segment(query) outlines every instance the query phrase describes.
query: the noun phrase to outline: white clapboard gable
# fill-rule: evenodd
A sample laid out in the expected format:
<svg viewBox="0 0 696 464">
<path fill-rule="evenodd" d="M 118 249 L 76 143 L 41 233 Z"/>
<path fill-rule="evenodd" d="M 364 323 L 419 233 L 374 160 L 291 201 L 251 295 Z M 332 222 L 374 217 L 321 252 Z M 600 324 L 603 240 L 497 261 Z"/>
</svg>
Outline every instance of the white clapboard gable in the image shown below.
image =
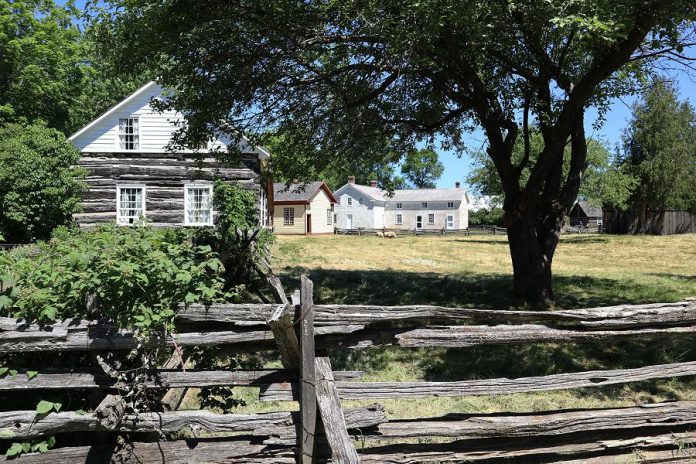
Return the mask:
<svg viewBox="0 0 696 464">
<path fill-rule="evenodd" d="M 168 147 L 174 132 L 180 127 L 177 123 L 183 121 L 183 115 L 177 111 L 171 110 L 160 112 L 152 108 L 151 101 L 158 98 L 166 98 L 166 92 L 156 82 L 149 82 L 118 104 L 71 136 L 69 140 L 83 153 L 115 153 L 119 152 L 142 153 L 161 153 L 169 151 Z M 137 117 L 139 122 L 139 148 L 135 150 L 124 150 L 119 147 L 118 132 L 119 119 Z M 240 151 L 244 153 L 256 153 L 260 159 L 268 157 L 268 153 L 262 148 L 245 144 Z M 229 140 L 226 136 L 212 142 L 208 149 L 226 149 Z M 193 150 L 177 149 L 178 152 L 190 152 Z"/>
</svg>

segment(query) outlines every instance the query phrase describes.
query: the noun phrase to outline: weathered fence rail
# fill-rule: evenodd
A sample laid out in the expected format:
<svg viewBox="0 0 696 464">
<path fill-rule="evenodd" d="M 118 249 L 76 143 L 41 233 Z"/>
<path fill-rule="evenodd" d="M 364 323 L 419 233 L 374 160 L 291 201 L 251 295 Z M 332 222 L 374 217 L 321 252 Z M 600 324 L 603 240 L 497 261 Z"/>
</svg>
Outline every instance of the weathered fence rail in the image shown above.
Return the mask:
<svg viewBox="0 0 696 464">
<path fill-rule="evenodd" d="M 682 401 L 618 408 L 561 410 L 538 413 L 458 414 L 430 418 L 390 420 L 380 404 L 343 410 L 341 400 L 406 400 L 410 398 L 495 395 L 607 386 L 666 378 L 696 376 L 696 361 L 623 369 L 583 371 L 533 377 L 480 379 L 440 382 L 363 382 L 359 371 L 333 371 L 327 348 L 354 348 L 384 344 L 409 348 L 432 347 L 465 347 L 530 343 L 605 343 L 627 338 L 692 337 L 696 329 L 696 302 L 632 305 L 547 312 L 495 310 L 418 305 L 396 306 L 314 304 L 312 282 L 303 277 L 299 294 L 288 299 L 278 279 L 270 278 L 276 302 L 272 304 L 227 304 L 182 306 L 176 315 L 176 333 L 144 340 L 145 345 L 182 348 L 208 346 L 219 347 L 219 353 L 276 349 L 284 368 L 234 371 L 161 368 L 138 371 L 137 378 L 126 373 L 116 376 L 102 369 L 39 369 L 28 375 L 30 366 L 0 378 L 0 393 L 9 394 L 37 390 L 97 391 L 111 394 L 103 401 L 118 404 L 119 392 L 137 386 L 146 390 L 197 387 L 231 386 L 258 387 L 261 401 L 299 401 L 300 410 L 241 414 L 221 414 L 204 410 L 125 414 L 105 422 L 98 407 L 94 412 L 63 411 L 44 415 L 25 410 L 0 412 L 0 439 L 19 441 L 50 435 L 89 434 L 129 434 L 128 443 L 62 447 L 40 454 L 25 454 L 15 461 L 22 463 L 129 462 L 162 462 L 309 463 L 328 459 L 338 463 L 401 463 L 456 461 L 481 462 L 515 458 L 525 462 L 613 462 L 605 459 L 639 450 L 655 453 L 652 462 L 686 462 L 696 439 L 689 432 L 696 426 L 696 401 Z M 42 325 L 0 317 L 0 354 L 43 352 L 102 352 L 130 350 L 140 342 L 134 333 L 105 322 L 74 320 Z M 197 438 L 148 442 L 154 434 L 164 436 L 190 430 Z"/>
</svg>

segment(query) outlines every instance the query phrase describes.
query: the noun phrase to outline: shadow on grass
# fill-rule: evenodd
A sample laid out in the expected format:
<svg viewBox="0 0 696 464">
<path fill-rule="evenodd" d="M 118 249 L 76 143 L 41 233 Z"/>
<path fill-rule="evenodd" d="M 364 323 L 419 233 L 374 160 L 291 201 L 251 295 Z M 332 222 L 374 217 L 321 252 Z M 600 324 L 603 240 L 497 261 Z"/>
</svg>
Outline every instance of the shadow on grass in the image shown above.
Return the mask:
<svg viewBox="0 0 696 464">
<path fill-rule="evenodd" d="M 469 274 L 447 275 L 389 270 L 331 270 L 297 267 L 283 270 L 281 278 L 286 288 L 299 288 L 299 275 L 306 274 L 315 282 L 314 300 L 318 303 L 368 304 L 387 305 L 430 304 L 448 306 L 476 307 L 487 309 L 517 309 L 525 307 L 512 293 L 512 276 L 491 274 Z M 557 306 L 563 309 L 612 305 L 628 303 L 649 303 L 675 300 L 675 294 L 657 281 L 653 284 L 644 284 L 629 280 L 617 280 L 584 276 L 555 276 L 555 283 Z"/>
</svg>

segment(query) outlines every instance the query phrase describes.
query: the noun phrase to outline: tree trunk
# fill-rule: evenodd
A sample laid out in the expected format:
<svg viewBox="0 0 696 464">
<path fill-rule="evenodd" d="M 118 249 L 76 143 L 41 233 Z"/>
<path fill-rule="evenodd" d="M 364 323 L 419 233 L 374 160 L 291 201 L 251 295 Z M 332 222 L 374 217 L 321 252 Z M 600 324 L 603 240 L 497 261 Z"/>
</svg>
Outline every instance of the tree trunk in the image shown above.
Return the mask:
<svg viewBox="0 0 696 464">
<path fill-rule="evenodd" d="M 558 215 L 547 209 L 544 214 L 535 214 L 520 208 L 518 203 L 506 208 L 506 217 L 509 246 L 512 260 L 514 276 L 514 292 L 516 296 L 538 307 L 547 307 L 551 305 L 554 298 L 552 272 L 552 265 L 553 255 L 559 240 L 563 214 Z"/>
</svg>

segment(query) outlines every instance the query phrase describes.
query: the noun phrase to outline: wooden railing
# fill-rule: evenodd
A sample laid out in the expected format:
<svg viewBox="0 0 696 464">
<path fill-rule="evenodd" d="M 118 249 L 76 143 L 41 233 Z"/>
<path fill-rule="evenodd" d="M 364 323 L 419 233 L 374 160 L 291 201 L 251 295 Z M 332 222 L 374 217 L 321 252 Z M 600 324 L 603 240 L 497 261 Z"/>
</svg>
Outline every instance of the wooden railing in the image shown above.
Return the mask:
<svg viewBox="0 0 696 464">
<path fill-rule="evenodd" d="M 598 370 L 520 378 L 502 378 L 436 382 L 362 382 L 358 371 L 333 371 L 326 349 L 389 345 L 405 347 L 464 347 L 549 342 L 609 342 L 629 338 L 693 337 L 696 327 L 696 302 L 689 302 L 594 308 L 548 312 L 487 310 L 420 305 L 400 306 L 314 304 L 312 282 L 303 277 L 300 291 L 288 299 L 277 278 L 270 281 L 275 291 L 276 304 L 227 304 L 182 306 L 176 317 L 177 334 L 151 339 L 145 343 L 171 347 L 218 346 L 220 354 L 275 349 L 284 369 L 245 371 L 154 369 L 137 382 L 144 389 L 219 386 L 259 386 L 261 401 L 299 401 L 300 412 L 279 411 L 250 414 L 220 414 L 205 410 L 123 414 L 105 420 L 102 405 L 93 412 L 62 411 L 39 417 L 34 411 L 0 411 L 0 438 L 17 442 L 47 435 L 96 433 L 133 434 L 134 440 L 125 445 L 72 446 L 19 457 L 16 462 L 108 462 L 115 457 L 150 462 L 310 463 L 329 458 L 338 463 L 480 461 L 516 459 L 520 462 L 611 462 L 617 456 L 640 450 L 654 452 L 654 462 L 688 462 L 696 440 L 691 432 L 696 424 L 696 401 L 679 401 L 619 408 L 550 411 L 541 413 L 457 414 L 431 418 L 389 420 L 384 408 L 378 404 L 344 410 L 340 400 L 402 400 L 424 397 L 458 397 L 590 388 L 665 378 L 696 376 L 696 361 L 609 370 Z M 0 317 L 0 352 L 119 351 L 132 349 L 137 341 L 133 333 L 100 322 L 69 321 L 43 326 Z M 102 370 L 44 369 L 30 377 L 23 371 L 0 379 L 0 392 L 63 389 L 104 391 L 111 403 L 131 380 Z M 170 434 L 185 429 L 234 436 L 151 442 L 137 440 L 144 433 Z"/>
</svg>

